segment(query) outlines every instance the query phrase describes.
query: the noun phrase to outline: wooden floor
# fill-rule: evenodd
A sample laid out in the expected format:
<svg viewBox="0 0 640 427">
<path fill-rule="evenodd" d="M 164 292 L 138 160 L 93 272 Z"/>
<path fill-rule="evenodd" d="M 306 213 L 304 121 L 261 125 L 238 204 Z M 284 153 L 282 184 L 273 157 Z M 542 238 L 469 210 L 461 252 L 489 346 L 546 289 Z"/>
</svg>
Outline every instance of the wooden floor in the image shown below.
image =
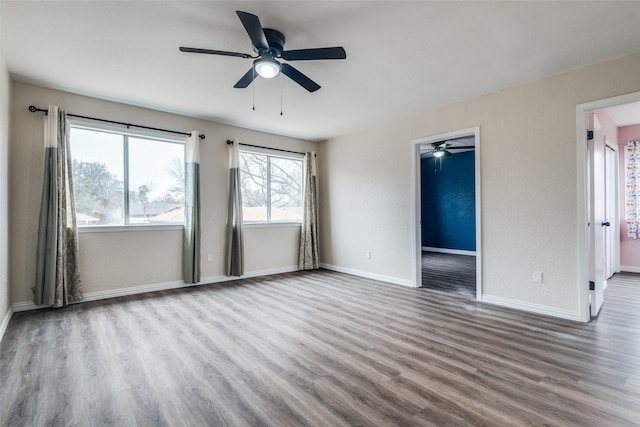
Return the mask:
<svg viewBox="0 0 640 427">
<path fill-rule="evenodd" d="M 454 292 L 472 298 L 476 298 L 476 257 L 474 256 L 422 251 L 422 287 L 432 289 Z"/>
<path fill-rule="evenodd" d="M 389 425 L 466 426 L 617 426 L 640 425 L 640 275 L 618 275 L 608 289 L 600 318 L 586 325 L 513 311 L 479 303 L 463 295 L 427 289 L 412 289 L 327 271 L 288 274 L 81 304 L 61 310 L 15 313 L 0 347 L 0 426 L 228 426 L 385 426 Z"/>
</svg>

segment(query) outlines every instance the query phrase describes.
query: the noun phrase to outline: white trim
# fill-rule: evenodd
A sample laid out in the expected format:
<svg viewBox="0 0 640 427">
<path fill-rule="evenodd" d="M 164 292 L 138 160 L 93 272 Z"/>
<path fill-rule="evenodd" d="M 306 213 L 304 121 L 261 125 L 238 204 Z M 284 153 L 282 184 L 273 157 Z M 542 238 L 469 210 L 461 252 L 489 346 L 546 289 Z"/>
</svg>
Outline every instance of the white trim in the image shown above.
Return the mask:
<svg viewBox="0 0 640 427">
<path fill-rule="evenodd" d="M 178 288 L 191 286 L 194 284 L 187 284 L 182 281 L 176 281 L 172 282 L 169 282 L 145 285 L 142 285 L 120 289 L 116 289 L 92 292 L 84 294 L 84 302 L 94 301 L 99 300 L 144 293 Z"/>
<path fill-rule="evenodd" d="M 43 308 L 47 308 L 49 306 L 43 305 L 35 305 L 33 302 L 29 301 L 24 301 L 22 302 L 18 302 L 13 304 L 13 311 L 14 313 L 18 312 L 27 311 Z"/>
<path fill-rule="evenodd" d="M 619 180 L 620 168 L 620 159 L 617 145 L 611 144 L 605 134 L 605 152 L 607 147 L 613 150 L 615 154 L 615 172 L 614 176 L 615 186 L 614 216 L 613 214 L 614 220 L 611 225 L 611 230 L 613 250 L 613 273 L 620 271 L 620 213 L 620 184 Z"/>
<path fill-rule="evenodd" d="M 1 343 L 13 313 L 13 308 L 11 307 L 10 306 L 1 324 L 0 325 L 0 343 Z"/>
<path fill-rule="evenodd" d="M 265 276 L 284 273 L 294 272 L 299 270 L 298 265 L 287 267 L 253 271 L 247 273 L 240 277 L 216 276 L 204 277 L 196 284 L 177 281 L 143 285 L 102 291 L 90 292 L 85 294 L 83 302 L 86 302 L 153 292 L 164 290 L 176 289 L 195 286 L 207 285 L 225 282 Z M 17 302 L 13 306 L 13 312 L 32 310 L 49 307 L 45 305 L 41 306 L 35 305 L 32 301 Z"/>
<path fill-rule="evenodd" d="M 636 273 L 640 273 L 640 267 L 634 266 L 627 266 L 621 265 L 619 271 L 621 272 Z"/>
<path fill-rule="evenodd" d="M 243 222 L 243 227 L 248 229 L 251 228 L 282 228 L 301 227 L 302 222 L 279 222 Z"/>
<path fill-rule="evenodd" d="M 473 127 L 413 140 L 411 146 L 413 150 L 412 175 L 413 179 L 411 185 L 414 196 L 411 198 L 412 210 L 414 216 L 411 227 L 414 238 L 412 244 L 412 249 L 414 254 L 413 283 L 413 287 L 421 287 L 422 283 L 421 260 L 421 207 L 419 202 L 421 198 L 420 155 L 420 145 L 433 142 L 473 135 L 475 147 L 475 184 L 476 244 L 476 300 L 482 300 L 482 243 L 481 230 L 482 226 L 481 215 L 481 160 L 480 155 L 481 149 L 480 126 Z"/>
<path fill-rule="evenodd" d="M 496 296 L 486 295 L 482 295 L 482 303 L 486 303 L 508 308 L 544 315 L 575 321 L 581 321 L 581 317 L 579 312 L 573 311 L 542 305 L 531 303 Z"/>
<path fill-rule="evenodd" d="M 576 105 L 576 159 L 577 199 L 577 231 L 578 254 L 577 264 L 578 270 L 577 291 L 580 321 L 586 322 L 590 321 L 590 292 L 587 285 L 589 268 L 587 240 L 588 227 L 587 206 L 587 170 L 586 166 L 587 148 L 585 143 L 587 128 L 585 115 L 596 110 L 640 101 L 640 92 L 633 93 Z"/>
<path fill-rule="evenodd" d="M 476 255 L 476 251 L 465 250 L 451 249 L 446 248 L 426 247 L 422 246 L 421 249 L 423 251 L 441 253 L 449 254 L 464 255 L 469 255 L 474 256 Z"/>
<path fill-rule="evenodd" d="M 184 230 L 184 224 L 130 224 L 128 225 L 116 225 L 88 226 L 78 226 L 78 234 L 93 233 L 131 232 L 139 232 L 141 231 L 146 232 L 155 231 Z"/>
<path fill-rule="evenodd" d="M 215 283 L 215 281 L 221 281 L 238 280 L 246 278 L 252 278 L 293 272 L 300 270 L 297 264 L 293 266 L 276 268 L 272 269 L 258 270 L 247 272 L 242 276 L 238 277 L 217 276 L 210 278 L 206 278 L 214 281 L 208 283 Z"/>
<path fill-rule="evenodd" d="M 392 284 L 405 286 L 410 287 L 415 287 L 413 280 L 378 274 L 365 271 L 348 268 L 325 263 L 320 263 L 321 268 L 334 271 L 351 275 L 375 280 Z"/>
</svg>

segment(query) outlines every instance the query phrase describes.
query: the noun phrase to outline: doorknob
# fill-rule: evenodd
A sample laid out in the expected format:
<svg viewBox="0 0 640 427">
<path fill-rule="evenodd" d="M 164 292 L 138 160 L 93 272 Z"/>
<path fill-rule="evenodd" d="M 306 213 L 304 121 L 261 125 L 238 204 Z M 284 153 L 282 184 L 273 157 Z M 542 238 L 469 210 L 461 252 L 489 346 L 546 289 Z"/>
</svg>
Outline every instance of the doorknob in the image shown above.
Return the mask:
<svg viewBox="0 0 640 427">
<path fill-rule="evenodd" d="M 607 222 L 602 222 L 602 226 L 605 227 L 605 226 L 608 227 L 610 226 L 610 222 L 606 221 Z"/>
</svg>

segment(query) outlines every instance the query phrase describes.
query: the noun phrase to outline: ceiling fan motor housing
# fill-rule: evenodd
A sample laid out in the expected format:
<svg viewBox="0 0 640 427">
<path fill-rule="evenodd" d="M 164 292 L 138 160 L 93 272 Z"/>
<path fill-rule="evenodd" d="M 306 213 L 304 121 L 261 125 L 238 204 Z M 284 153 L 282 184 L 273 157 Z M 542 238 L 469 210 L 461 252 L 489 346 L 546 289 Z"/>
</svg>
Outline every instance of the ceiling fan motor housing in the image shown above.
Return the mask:
<svg viewBox="0 0 640 427">
<path fill-rule="evenodd" d="M 280 32 L 276 30 L 268 28 L 264 28 L 263 30 L 269 46 L 269 53 L 274 57 L 278 57 L 282 54 L 285 41 L 285 36 Z M 259 51 L 261 50 L 256 50 L 258 54 L 262 55 L 265 53 Z"/>
</svg>

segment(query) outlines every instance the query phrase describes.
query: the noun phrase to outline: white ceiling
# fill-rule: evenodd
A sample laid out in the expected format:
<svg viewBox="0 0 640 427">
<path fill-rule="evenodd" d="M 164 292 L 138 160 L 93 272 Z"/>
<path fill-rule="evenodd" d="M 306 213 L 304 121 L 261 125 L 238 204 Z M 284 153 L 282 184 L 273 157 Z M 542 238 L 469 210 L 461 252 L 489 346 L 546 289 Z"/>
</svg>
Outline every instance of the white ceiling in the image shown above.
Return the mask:
<svg viewBox="0 0 640 427">
<path fill-rule="evenodd" d="M 320 140 L 352 132 L 495 91 L 640 50 L 640 2 L 434 2 L 412 1 L 114 1 L 1 1 L 2 50 L 13 79 L 77 93 L 295 137 Z M 281 80 L 258 80 L 246 90 L 232 87 L 251 66 L 250 59 L 181 53 L 177 47 L 184 46 L 253 53 L 246 33 L 234 11 L 241 10 L 258 15 L 264 27 L 279 29 L 288 38 L 284 50 L 343 45 L 348 55 L 346 60 L 296 62 L 292 64 L 323 87 L 311 94 L 287 78 L 282 80 L 284 116 L 280 116 Z M 251 111 L 254 87 L 256 111 Z"/>
<path fill-rule="evenodd" d="M 612 120 L 617 127 L 627 126 L 640 124 L 640 103 L 629 103 L 631 104 L 626 104 L 610 107 L 604 109 L 607 114 Z"/>
</svg>

